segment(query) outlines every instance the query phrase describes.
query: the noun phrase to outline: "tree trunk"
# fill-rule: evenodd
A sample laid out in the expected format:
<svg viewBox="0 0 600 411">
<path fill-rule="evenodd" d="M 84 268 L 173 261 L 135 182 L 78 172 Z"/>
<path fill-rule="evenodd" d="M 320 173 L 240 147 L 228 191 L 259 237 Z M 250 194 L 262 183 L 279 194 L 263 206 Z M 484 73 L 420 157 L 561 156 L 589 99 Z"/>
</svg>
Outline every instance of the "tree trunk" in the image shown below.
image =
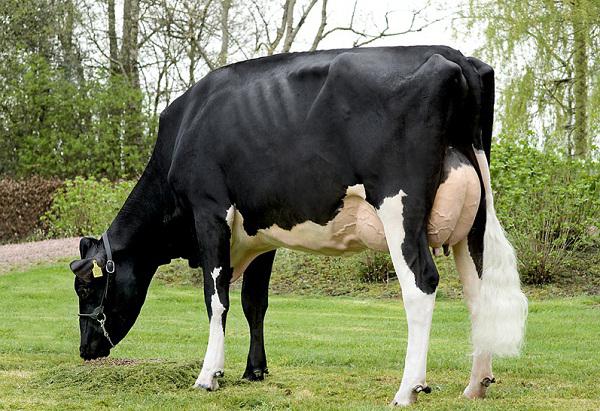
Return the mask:
<svg viewBox="0 0 600 411">
<path fill-rule="evenodd" d="M 229 45 L 230 32 L 229 34 L 229 9 L 230 11 L 232 0 L 222 0 L 221 17 L 221 48 L 218 57 L 216 66 L 218 67 L 224 66 L 227 62 Z"/>
<path fill-rule="evenodd" d="M 146 162 L 144 147 L 142 124 L 142 93 L 140 85 L 138 61 L 139 51 L 138 37 L 139 25 L 139 0 L 125 0 L 123 8 L 123 34 L 121 47 L 120 60 L 123 74 L 127 80 L 129 86 L 126 111 L 124 121 L 124 132 L 123 136 L 124 172 L 129 177 L 135 177 L 142 169 Z"/>
<path fill-rule="evenodd" d="M 115 4 L 115 0 L 108 0 L 108 28 L 109 50 L 109 63 L 110 71 L 111 75 L 117 74 L 119 69 L 118 64 L 118 50 L 116 30 Z"/>
<path fill-rule="evenodd" d="M 139 88 L 139 78 L 138 59 L 139 51 L 138 42 L 139 20 L 139 0 L 125 0 L 123 10 L 123 35 L 121 49 L 121 62 L 123 66 L 123 73 L 128 79 L 133 88 Z"/>
<path fill-rule="evenodd" d="M 588 57 L 587 53 L 588 39 L 587 28 L 584 21 L 585 17 L 584 2 L 581 0 L 574 0 L 572 4 L 572 18 L 574 38 L 574 91 L 575 109 L 574 140 L 574 156 L 577 158 L 585 158 L 589 155 L 588 134 L 587 122 L 588 90 Z"/>
<path fill-rule="evenodd" d="M 62 27 L 58 27 L 58 37 L 61 44 L 63 59 L 62 63 L 65 74 L 69 80 L 74 82 L 83 83 L 84 79 L 83 67 L 80 54 L 73 40 L 76 14 L 76 9 L 72 0 L 66 0 L 62 6 L 62 12 L 64 19 L 62 22 Z"/>
</svg>

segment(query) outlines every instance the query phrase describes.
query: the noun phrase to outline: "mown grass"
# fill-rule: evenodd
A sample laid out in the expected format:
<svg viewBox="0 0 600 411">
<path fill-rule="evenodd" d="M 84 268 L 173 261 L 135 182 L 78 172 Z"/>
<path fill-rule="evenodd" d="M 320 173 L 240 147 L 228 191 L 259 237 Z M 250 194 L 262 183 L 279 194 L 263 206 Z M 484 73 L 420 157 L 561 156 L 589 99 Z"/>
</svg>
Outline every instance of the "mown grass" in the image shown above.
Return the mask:
<svg viewBox="0 0 600 411">
<path fill-rule="evenodd" d="M 122 360 L 84 363 L 78 357 L 78 336 L 76 296 L 72 290 L 72 278 L 63 264 L 0 275 L 0 409 L 100 409 L 104 408 L 217 410 L 226 409 L 340 409 L 386 409 L 399 384 L 406 343 L 406 327 L 400 300 L 336 297 L 277 296 L 272 298 L 268 315 L 266 344 L 271 374 L 262 383 L 250 383 L 239 380 L 245 365 L 249 337 L 237 290 L 233 291 L 227 336 L 225 377 L 218 392 L 208 393 L 190 388 L 199 370 L 206 343 L 208 327 L 200 290 L 188 285 L 170 285 L 158 282 L 152 285 L 148 299 L 136 326 L 110 357 Z M 463 302 L 443 299 L 438 302 L 432 332 L 428 379 L 434 393 L 421 396 L 415 409 L 448 410 L 462 409 L 527 410 L 600 409 L 600 351 L 598 345 L 600 326 L 600 298 L 582 297 L 531 302 L 526 346 L 522 358 L 495 360 L 496 383 L 487 400 L 471 402 L 459 396 L 469 377 L 468 337 L 469 325 Z"/>
</svg>

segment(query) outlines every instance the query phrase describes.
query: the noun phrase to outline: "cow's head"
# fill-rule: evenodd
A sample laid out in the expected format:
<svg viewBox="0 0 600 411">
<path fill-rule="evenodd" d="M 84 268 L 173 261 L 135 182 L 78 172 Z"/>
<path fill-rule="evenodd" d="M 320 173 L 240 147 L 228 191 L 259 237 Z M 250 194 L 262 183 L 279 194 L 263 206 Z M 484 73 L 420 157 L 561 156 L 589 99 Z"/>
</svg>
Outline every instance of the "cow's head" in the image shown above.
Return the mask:
<svg viewBox="0 0 600 411">
<path fill-rule="evenodd" d="M 79 299 L 80 326 L 81 339 L 80 344 L 80 355 L 83 359 L 87 360 L 108 356 L 113 345 L 121 341 L 133 325 L 139 313 L 144 302 L 150 279 L 145 280 L 149 268 L 125 252 L 111 252 L 115 265 L 115 271 L 111 273 L 113 267 L 107 264 L 106 242 L 89 237 L 85 237 L 80 240 L 80 260 L 73 261 L 69 266 L 75 275 L 74 287 Z"/>
</svg>

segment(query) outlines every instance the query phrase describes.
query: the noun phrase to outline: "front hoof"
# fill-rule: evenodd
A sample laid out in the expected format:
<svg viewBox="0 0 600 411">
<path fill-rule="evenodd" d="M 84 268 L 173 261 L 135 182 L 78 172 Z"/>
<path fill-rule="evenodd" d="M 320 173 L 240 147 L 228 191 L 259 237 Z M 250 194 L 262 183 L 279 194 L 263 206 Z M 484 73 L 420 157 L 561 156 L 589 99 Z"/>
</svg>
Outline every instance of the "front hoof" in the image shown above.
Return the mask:
<svg viewBox="0 0 600 411">
<path fill-rule="evenodd" d="M 431 389 L 428 385 L 424 384 L 418 384 L 408 391 L 407 389 L 402 389 L 397 392 L 391 404 L 393 406 L 408 406 L 413 404 L 416 402 L 418 394 L 422 392 L 423 393 L 427 394 L 431 393 Z"/>
<path fill-rule="evenodd" d="M 404 407 L 409 406 L 415 403 L 416 401 L 416 395 L 411 395 L 410 398 L 394 398 L 394 399 L 390 404 L 391 406 L 395 406 Z"/>
<path fill-rule="evenodd" d="M 415 403 L 417 399 L 417 393 L 413 392 L 412 392 L 405 394 L 397 393 L 394 398 L 390 405 L 393 406 L 399 406 L 403 407 L 405 406 L 409 406 Z"/>
<path fill-rule="evenodd" d="M 222 378 L 224 374 L 223 370 L 217 370 L 210 372 L 201 372 L 199 376 L 194 385 L 194 388 L 200 388 L 204 389 L 208 391 L 217 391 L 219 387 L 218 378 Z"/>
<path fill-rule="evenodd" d="M 244 379 L 246 379 L 250 381 L 260 381 L 264 380 L 264 376 L 269 373 L 267 368 L 261 369 L 262 368 L 258 368 L 253 370 L 249 370 L 247 369 L 242 377 Z"/>
</svg>

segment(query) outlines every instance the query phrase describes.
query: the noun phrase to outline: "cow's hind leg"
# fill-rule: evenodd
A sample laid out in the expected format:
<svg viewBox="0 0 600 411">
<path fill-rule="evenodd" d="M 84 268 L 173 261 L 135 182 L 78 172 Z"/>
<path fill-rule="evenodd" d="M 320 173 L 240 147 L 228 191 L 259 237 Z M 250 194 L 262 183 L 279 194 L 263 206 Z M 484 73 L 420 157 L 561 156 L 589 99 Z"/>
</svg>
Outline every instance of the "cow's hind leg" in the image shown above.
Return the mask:
<svg viewBox="0 0 600 411">
<path fill-rule="evenodd" d="M 416 199 L 409 198 L 401 191 L 397 196 L 385 198 L 377 212 L 383 224 L 388 245 L 396 273 L 400 282 L 408 326 L 408 343 L 402 380 L 400 387 L 393 400 L 393 405 L 408 405 L 416 401 L 417 394 L 422 391 L 427 393 L 431 391 L 426 382 L 426 367 L 429 338 L 435 299 L 435 293 L 439 279 L 438 274 L 429 252 L 425 227 L 425 206 Z"/>
<path fill-rule="evenodd" d="M 201 264 L 204 274 L 204 294 L 209 320 L 209 340 L 202 368 L 194 386 L 203 388 L 210 391 L 218 389 L 218 378 L 223 376 L 224 370 L 224 343 L 226 319 L 229 306 L 229 286 L 232 274 L 230 266 L 229 245 L 230 232 L 224 217 L 220 217 L 215 213 L 197 213 L 195 217 L 197 235 L 201 252 Z"/>
<path fill-rule="evenodd" d="M 481 279 L 479 278 L 475 264 L 470 254 L 468 246 L 468 239 L 464 239 L 453 247 L 455 263 L 463 286 L 463 293 L 473 322 L 474 322 L 476 313 L 474 309 L 479 303 L 480 295 Z M 475 352 L 473 355 L 473 361 L 470 381 L 463 394 L 469 399 L 484 398 L 489 385 L 495 381 L 492 371 L 492 354 L 488 352 Z"/>
<path fill-rule="evenodd" d="M 245 272 L 243 276 L 242 293 L 241 297 L 242 301 L 243 310 L 249 325 L 250 333 L 250 347 L 245 371 L 242 378 L 244 378 L 252 381 L 263 380 L 264 374 L 268 374 L 263 332 L 263 324 L 268 305 L 268 289 L 271 272 L 275 254 L 275 250 L 260 255 L 254 259 Z"/>
</svg>

